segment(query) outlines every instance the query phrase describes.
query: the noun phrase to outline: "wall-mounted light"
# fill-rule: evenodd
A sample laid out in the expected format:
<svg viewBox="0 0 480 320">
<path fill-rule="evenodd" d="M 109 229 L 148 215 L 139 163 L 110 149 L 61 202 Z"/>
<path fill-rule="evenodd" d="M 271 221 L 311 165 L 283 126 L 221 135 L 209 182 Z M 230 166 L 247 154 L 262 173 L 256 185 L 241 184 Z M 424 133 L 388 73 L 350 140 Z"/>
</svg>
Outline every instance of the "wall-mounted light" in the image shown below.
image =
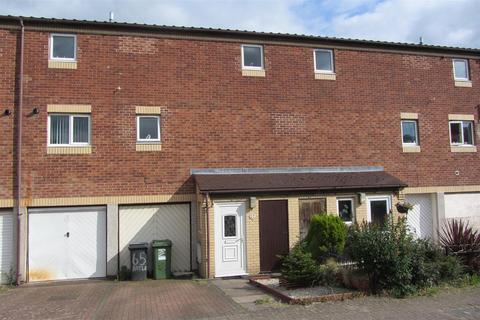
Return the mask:
<svg viewBox="0 0 480 320">
<path fill-rule="evenodd" d="M 39 112 L 40 112 L 38 108 L 35 107 L 34 109 L 33 107 L 32 114 L 37 115 L 35 114 L 39 114 Z"/>
<path fill-rule="evenodd" d="M 10 111 L 12 110 L 6 109 L 3 114 L 5 115 L 3 116 L 9 116 L 13 113 Z"/>
<path fill-rule="evenodd" d="M 255 208 L 257 205 L 257 198 L 255 197 L 250 197 L 249 200 L 249 205 L 250 209 Z"/>
<path fill-rule="evenodd" d="M 358 193 L 358 200 L 359 204 L 362 204 L 366 202 L 366 194 L 364 193 Z"/>
</svg>

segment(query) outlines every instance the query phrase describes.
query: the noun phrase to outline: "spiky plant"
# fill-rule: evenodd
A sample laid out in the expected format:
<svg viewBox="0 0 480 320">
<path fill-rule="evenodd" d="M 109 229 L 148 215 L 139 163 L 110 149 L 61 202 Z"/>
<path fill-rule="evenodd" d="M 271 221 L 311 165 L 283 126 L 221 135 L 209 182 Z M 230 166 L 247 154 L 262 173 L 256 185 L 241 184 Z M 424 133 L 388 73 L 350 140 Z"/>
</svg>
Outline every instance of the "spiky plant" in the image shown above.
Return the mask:
<svg viewBox="0 0 480 320">
<path fill-rule="evenodd" d="M 442 231 L 439 237 L 440 242 L 445 249 L 450 252 L 456 253 L 461 252 L 469 252 L 476 251 L 480 250 L 480 233 L 472 227 L 470 226 L 468 221 L 459 220 L 455 219 L 448 219 L 442 228 Z"/>
</svg>

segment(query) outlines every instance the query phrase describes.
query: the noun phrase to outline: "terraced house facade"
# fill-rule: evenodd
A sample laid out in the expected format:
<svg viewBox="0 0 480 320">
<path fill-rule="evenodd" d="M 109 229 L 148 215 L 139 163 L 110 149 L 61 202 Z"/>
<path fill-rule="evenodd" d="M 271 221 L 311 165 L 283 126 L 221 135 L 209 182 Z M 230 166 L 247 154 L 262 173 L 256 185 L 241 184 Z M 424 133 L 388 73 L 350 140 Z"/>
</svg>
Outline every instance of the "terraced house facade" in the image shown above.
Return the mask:
<svg viewBox="0 0 480 320">
<path fill-rule="evenodd" d="M 287 252 L 306 232 L 310 215 L 321 212 L 340 215 L 346 224 L 364 221 L 381 222 L 391 214 L 398 215 L 396 204 L 406 201 L 415 205 L 407 218 L 413 232 L 422 237 L 433 237 L 445 218 L 463 217 L 480 224 L 480 162 L 477 150 L 480 95 L 480 50 L 291 35 L 194 28 L 0 16 L 0 254 L 2 282 L 16 278 L 21 282 L 115 276 L 122 266 L 130 267 L 128 243 L 171 238 L 173 272 L 198 271 L 204 278 L 255 274 L 278 269 L 277 255 Z"/>
</svg>

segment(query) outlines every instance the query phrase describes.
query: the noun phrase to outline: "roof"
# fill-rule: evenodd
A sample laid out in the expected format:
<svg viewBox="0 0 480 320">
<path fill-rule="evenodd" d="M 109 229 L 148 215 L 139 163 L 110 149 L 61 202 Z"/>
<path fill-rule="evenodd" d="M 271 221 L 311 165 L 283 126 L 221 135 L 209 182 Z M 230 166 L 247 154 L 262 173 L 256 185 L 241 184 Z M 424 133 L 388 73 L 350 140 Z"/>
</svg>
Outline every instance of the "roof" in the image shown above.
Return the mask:
<svg viewBox="0 0 480 320">
<path fill-rule="evenodd" d="M 148 32 L 183 35 L 187 34 L 191 35 L 209 37 L 215 36 L 222 37 L 229 37 L 241 39 L 250 39 L 254 38 L 275 41 L 288 41 L 310 43 L 323 43 L 327 44 L 360 47 L 372 47 L 397 50 L 410 50 L 437 53 L 451 53 L 480 55 L 480 48 L 466 48 L 447 46 L 419 44 L 413 43 L 395 42 L 368 40 L 310 35 L 300 34 L 261 32 L 242 30 L 212 28 L 177 26 L 173 26 L 150 24 L 145 24 L 88 20 L 65 19 L 38 17 L 30 17 L 6 15 L 0 15 L 0 23 L 17 24 L 21 18 L 26 25 L 52 25 L 56 27 L 70 28 L 74 27 L 88 29 L 86 28 L 109 30 L 114 30 L 122 32 Z"/>
<path fill-rule="evenodd" d="M 309 191 L 344 190 L 365 189 L 379 189 L 402 188 L 407 186 L 406 183 L 384 171 L 372 171 L 368 172 L 333 172 L 285 173 L 231 174 L 193 174 L 200 192 L 217 193 L 236 193 L 259 192 L 276 192 Z"/>
</svg>

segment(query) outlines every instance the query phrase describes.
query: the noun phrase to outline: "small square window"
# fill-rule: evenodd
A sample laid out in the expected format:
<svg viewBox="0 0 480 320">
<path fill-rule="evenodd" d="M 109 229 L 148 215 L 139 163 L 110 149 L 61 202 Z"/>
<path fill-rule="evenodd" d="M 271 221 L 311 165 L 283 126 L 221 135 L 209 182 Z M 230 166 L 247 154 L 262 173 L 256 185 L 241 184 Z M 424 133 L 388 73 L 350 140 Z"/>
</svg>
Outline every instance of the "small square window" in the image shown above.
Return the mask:
<svg viewBox="0 0 480 320">
<path fill-rule="evenodd" d="M 160 142 L 160 116 L 137 116 L 137 141 L 142 142 Z"/>
<path fill-rule="evenodd" d="M 354 203 L 353 199 L 349 198 L 347 199 L 337 199 L 337 212 L 340 218 L 346 223 L 352 223 L 354 218 Z"/>
<path fill-rule="evenodd" d="M 58 114 L 51 114 L 48 116 L 49 126 L 48 132 L 49 138 L 49 145 L 55 146 L 84 145 L 90 145 L 90 115 L 80 115 Z"/>
<path fill-rule="evenodd" d="M 76 35 L 56 34 L 52 34 L 50 37 L 50 60 L 55 60 L 76 61 Z"/>
<path fill-rule="evenodd" d="M 449 126 L 450 124 L 450 141 L 451 145 L 464 146 L 474 146 L 473 131 L 473 121 L 450 121 Z"/>
<path fill-rule="evenodd" d="M 469 75 L 468 60 L 464 59 L 453 59 L 454 76 L 455 80 L 466 81 L 470 80 L 469 79 Z"/>
<path fill-rule="evenodd" d="M 318 49 L 314 51 L 315 68 L 315 72 L 322 73 L 334 73 L 333 58 L 333 51 L 331 50 Z"/>
<path fill-rule="evenodd" d="M 418 134 L 417 121 L 413 120 L 402 120 L 401 124 L 402 136 L 402 141 L 403 145 L 418 145 Z"/>
<path fill-rule="evenodd" d="M 242 45 L 242 68 L 245 69 L 254 69 L 259 70 L 263 69 L 263 47 L 258 45 Z"/>
</svg>

